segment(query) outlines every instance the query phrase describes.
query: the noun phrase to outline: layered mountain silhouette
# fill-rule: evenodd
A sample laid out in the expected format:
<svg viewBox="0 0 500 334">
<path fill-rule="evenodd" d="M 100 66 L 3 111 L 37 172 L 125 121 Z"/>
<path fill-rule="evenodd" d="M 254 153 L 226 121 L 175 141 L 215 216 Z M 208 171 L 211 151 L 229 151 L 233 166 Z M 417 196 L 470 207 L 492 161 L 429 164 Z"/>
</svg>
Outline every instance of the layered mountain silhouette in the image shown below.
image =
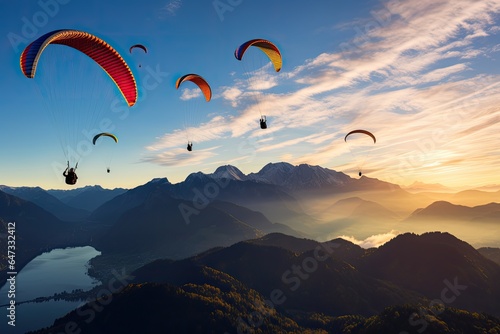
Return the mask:
<svg viewBox="0 0 500 334">
<path fill-rule="evenodd" d="M 431 332 L 483 333 L 500 328 L 499 288 L 500 266 L 484 257 L 468 244 L 449 234 L 436 232 L 417 235 L 408 233 L 398 236 L 378 249 L 365 250 L 345 240 L 332 240 L 326 243 L 276 233 L 224 247 L 215 248 L 184 260 L 156 260 L 134 271 L 132 284 L 108 298 L 100 313 L 94 310 L 98 300 L 70 313 L 39 333 L 59 332 L 70 320 L 84 333 L 104 333 L 118 330 L 123 333 L 154 332 L 160 329 L 167 332 L 222 333 L 250 332 L 319 333 L 387 333 L 403 331 L 410 333 Z M 88 321 L 91 313 L 94 319 Z"/>
<path fill-rule="evenodd" d="M 110 297 L 111 303 L 97 312 L 88 304 L 58 320 L 50 328 L 34 332 L 40 334 L 64 331 L 67 323 L 73 323 L 83 333 L 202 333 L 247 332 L 256 328 L 265 333 L 293 332 L 304 333 L 306 329 L 300 326 L 294 321 L 268 306 L 262 296 L 242 284 L 227 274 L 207 267 L 197 268 L 193 273 L 193 283 L 184 284 L 177 286 L 167 284 L 149 283 L 129 285 L 121 292 Z"/>
<path fill-rule="evenodd" d="M 38 188 L 4 186 L 0 194 L 0 247 L 6 247 L 7 223 L 15 220 L 24 263 L 42 251 L 50 248 L 92 244 L 103 254 L 91 261 L 91 272 L 106 283 L 106 271 L 119 265 L 132 272 L 135 277 L 131 284 L 114 294 L 98 313 L 95 309 L 96 301 L 72 312 L 41 333 L 64 331 L 67 324 L 73 321 L 83 333 L 139 333 L 151 331 L 202 333 L 223 332 L 349 333 L 432 332 L 488 332 L 500 328 L 500 286 L 499 248 L 485 247 L 478 249 L 448 233 L 436 232 L 419 234 L 403 233 L 378 248 L 365 249 L 353 243 L 337 237 L 343 229 L 366 233 L 370 236 L 398 225 L 400 229 L 422 226 L 461 226 L 470 228 L 480 224 L 491 237 L 500 221 L 498 193 L 472 190 L 455 194 L 435 192 L 440 186 L 413 184 L 427 190 L 413 194 L 395 184 L 364 176 L 357 178 L 319 166 L 280 162 L 266 164 L 260 171 L 246 175 L 232 165 L 219 166 L 213 173 L 192 173 L 184 181 L 173 184 L 166 178 L 157 178 L 132 189 L 103 189 L 97 186 L 65 190 L 45 190 Z M 475 195 L 478 203 L 471 206 Z"/>
<path fill-rule="evenodd" d="M 444 201 L 438 201 L 433 203 L 425 208 L 415 210 L 405 221 L 412 222 L 422 220 L 437 220 L 444 221 L 449 220 L 460 221 L 475 221 L 496 223 L 500 222 L 500 203 L 492 203 L 471 207 L 461 205 L 457 205 Z"/>
<path fill-rule="evenodd" d="M 399 286 L 419 292 L 429 297 L 441 298 L 445 302 L 449 301 L 455 306 L 468 309 L 479 310 L 499 315 L 500 288 L 497 283 L 500 279 L 500 268 L 497 264 L 481 255 L 478 251 L 468 244 L 447 233 L 434 232 L 417 235 L 409 233 L 400 235 L 377 249 L 368 256 L 363 263 L 364 270 L 375 277 L 393 282 Z"/>
<path fill-rule="evenodd" d="M 348 219 L 354 222 L 361 221 L 367 222 L 378 221 L 394 222 L 399 220 L 400 216 L 390 210 L 382 205 L 372 201 L 368 201 L 358 197 L 348 197 L 350 198 L 343 199 L 336 202 L 327 208 L 322 214 L 329 214 L 332 220 L 343 219 Z"/>
<path fill-rule="evenodd" d="M 33 203 L 51 213 L 62 220 L 69 221 L 80 221 L 85 219 L 90 213 L 90 211 L 83 209 L 71 206 L 61 201 L 47 191 L 39 187 L 16 187 L 0 186 L 0 190 L 4 192 Z"/>
<path fill-rule="evenodd" d="M 287 293 L 289 307 L 296 309 L 308 309 L 336 316 L 343 313 L 373 314 L 386 306 L 419 300 L 419 298 L 440 298 L 450 306 L 500 315 L 500 288 L 497 283 L 500 278 L 500 266 L 482 255 L 470 245 L 449 234 L 436 232 L 417 235 L 411 233 L 400 235 L 377 249 L 365 250 L 345 240 L 333 240 L 326 244 L 307 244 L 304 240 L 281 235 L 267 236 L 256 240 L 241 242 L 229 247 L 211 251 L 183 261 L 208 266 L 227 273 L 254 289 L 265 295 L 278 288 Z M 168 278 L 177 266 L 176 262 L 167 261 L 154 263 L 134 272 L 137 281 L 160 281 L 172 283 Z M 269 239 L 279 246 L 270 245 Z M 304 301 L 305 295 L 312 300 Z M 149 275 L 151 269 L 155 274 Z"/>
<path fill-rule="evenodd" d="M 53 189 L 46 191 L 66 204 L 73 207 L 82 209 L 91 212 L 104 203 L 113 198 L 127 191 L 127 189 L 120 188 L 110 189 L 105 189 L 98 185 L 94 186 L 87 186 L 71 190 L 55 190 Z"/>
<path fill-rule="evenodd" d="M 76 234 L 108 254 L 124 254 L 133 250 L 141 253 L 135 259 L 143 258 L 134 265 L 140 266 L 157 256 L 177 259 L 193 255 L 212 247 L 221 246 L 275 232 L 279 232 L 299 237 L 307 237 L 322 240 L 340 235 L 350 235 L 362 226 L 370 235 L 387 231 L 402 217 L 410 216 L 401 226 L 412 226 L 428 220 L 495 223 L 499 216 L 498 203 L 490 203 L 475 207 L 462 207 L 452 203 L 437 202 L 423 194 L 411 194 L 397 185 L 364 176 L 356 179 L 330 169 L 304 164 L 295 166 L 285 162 L 266 164 L 260 171 L 246 175 L 232 165 L 219 166 L 213 173 L 207 174 L 199 172 L 190 174 L 184 181 L 173 184 L 166 178 L 158 178 L 132 189 L 103 189 L 98 186 L 86 187 L 69 190 L 44 190 L 38 187 L 2 187 L 7 191 L 15 193 L 49 212 L 60 220 L 79 223 Z M 51 227 L 39 236 L 39 243 L 52 244 L 45 239 L 53 232 Z M 137 232 L 141 226 L 149 230 L 142 235 Z M 420 203 L 426 204 L 425 209 L 415 210 Z M 489 196 L 495 193 L 480 192 Z M 150 255 L 143 257 L 146 251 Z"/>
</svg>

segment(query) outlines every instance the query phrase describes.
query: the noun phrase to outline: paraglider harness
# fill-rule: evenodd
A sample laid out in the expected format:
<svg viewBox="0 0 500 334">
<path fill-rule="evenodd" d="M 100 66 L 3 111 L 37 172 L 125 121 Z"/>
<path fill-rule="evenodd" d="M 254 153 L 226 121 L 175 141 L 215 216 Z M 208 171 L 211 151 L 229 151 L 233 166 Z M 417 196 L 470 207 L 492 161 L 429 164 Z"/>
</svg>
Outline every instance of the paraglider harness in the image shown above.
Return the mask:
<svg viewBox="0 0 500 334">
<path fill-rule="evenodd" d="M 266 129 L 267 127 L 266 120 L 266 116 L 261 116 L 260 123 L 261 130 L 262 129 Z"/>
<path fill-rule="evenodd" d="M 192 151 L 192 144 L 193 146 L 192 142 L 188 142 L 187 146 L 187 150 L 190 151 Z"/>
<path fill-rule="evenodd" d="M 76 170 L 78 165 L 78 161 L 76 164 L 74 170 L 72 167 L 70 170 L 69 165 L 69 161 L 68 161 L 66 170 L 63 172 L 63 176 L 65 176 L 65 180 L 66 184 L 72 185 L 76 184 L 78 178 L 76 174 Z M 69 172 L 68 170 L 69 168 Z"/>
</svg>

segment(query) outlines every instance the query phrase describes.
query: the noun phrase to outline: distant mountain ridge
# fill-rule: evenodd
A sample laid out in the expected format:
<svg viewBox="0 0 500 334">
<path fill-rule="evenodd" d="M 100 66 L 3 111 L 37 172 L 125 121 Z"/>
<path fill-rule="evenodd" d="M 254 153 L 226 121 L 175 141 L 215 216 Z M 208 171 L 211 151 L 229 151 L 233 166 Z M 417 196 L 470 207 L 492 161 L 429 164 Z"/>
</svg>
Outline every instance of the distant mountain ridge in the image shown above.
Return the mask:
<svg viewBox="0 0 500 334">
<path fill-rule="evenodd" d="M 70 206 L 83 209 L 91 212 L 104 203 L 109 200 L 127 191 L 127 189 L 121 188 L 105 189 L 98 185 L 93 186 L 88 186 L 71 190 L 47 190 L 48 193 L 51 194 Z"/>
<path fill-rule="evenodd" d="M 1 185 L 0 190 L 4 192 L 34 203 L 55 215 L 61 220 L 72 221 L 80 221 L 86 218 L 90 213 L 90 211 L 75 207 L 61 201 L 47 191 L 39 187 L 12 187 Z"/>
<path fill-rule="evenodd" d="M 471 207 L 462 205 L 458 205 L 445 201 L 437 201 L 424 208 L 416 210 L 405 220 L 409 222 L 420 220 L 427 220 L 431 219 L 442 220 L 456 220 L 471 221 L 475 220 L 479 221 L 496 223 L 500 222 L 500 203 L 492 203 Z"/>
</svg>

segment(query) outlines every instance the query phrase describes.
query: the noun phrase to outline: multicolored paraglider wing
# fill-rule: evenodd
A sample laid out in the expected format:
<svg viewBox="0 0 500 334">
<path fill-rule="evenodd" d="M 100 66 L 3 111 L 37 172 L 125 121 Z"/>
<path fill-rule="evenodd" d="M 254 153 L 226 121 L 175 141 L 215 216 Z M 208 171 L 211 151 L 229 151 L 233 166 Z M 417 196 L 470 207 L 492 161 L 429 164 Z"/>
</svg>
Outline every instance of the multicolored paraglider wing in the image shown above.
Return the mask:
<svg viewBox="0 0 500 334">
<path fill-rule="evenodd" d="M 186 74 L 178 79 L 176 83 L 176 89 L 178 89 L 182 83 L 186 81 L 190 81 L 194 83 L 199 87 L 208 103 L 211 99 L 211 95 L 212 95 L 210 86 L 209 85 L 204 78 L 196 74 Z"/>
<path fill-rule="evenodd" d="M 146 47 L 144 45 L 140 44 L 136 44 L 134 45 L 129 48 L 129 52 L 132 53 L 132 51 L 134 48 L 138 48 L 142 49 L 146 54 L 148 52 Z"/>
<path fill-rule="evenodd" d="M 374 143 L 376 143 L 376 139 L 374 135 L 370 132 L 366 130 L 357 129 L 359 130 L 354 130 L 349 132 L 345 137 L 344 140 L 346 141 L 348 136 L 355 133 L 360 133 L 365 134 L 369 136 L 373 139 Z"/>
<path fill-rule="evenodd" d="M 241 61 L 243 56 L 246 51 L 250 46 L 254 46 L 258 48 L 264 52 L 268 57 L 272 63 L 276 72 L 280 72 L 282 65 L 282 59 L 281 54 L 278 48 L 271 42 L 267 40 L 261 39 L 254 39 L 244 43 L 235 50 L 235 58 Z"/>
<path fill-rule="evenodd" d="M 110 77 L 115 83 L 127 102 L 129 106 L 133 106 L 137 101 L 138 93 L 135 79 L 129 67 L 119 53 L 103 40 L 86 32 L 74 30 L 57 30 L 48 33 L 40 37 L 27 46 L 21 55 L 20 62 L 21 69 L 24 75 L 29 78 L 34 78 L 36 72 L 37 64 L 41 55 L 46 47 L 51 44 L 59 44 L 71 47 L 85 54 L 96 62 Z"/>
<path fill-rule="evenodd" d="M 101 133 L 96 135 L 95 135 L 93 139 L 93 144 L 95 145 L 98 138 L 100 138 L 102 136 L 106 136 L 112 138 L 116 143 L 118 142 L 118 138 L 114 135 L 110 133 Z"/>
</svg>

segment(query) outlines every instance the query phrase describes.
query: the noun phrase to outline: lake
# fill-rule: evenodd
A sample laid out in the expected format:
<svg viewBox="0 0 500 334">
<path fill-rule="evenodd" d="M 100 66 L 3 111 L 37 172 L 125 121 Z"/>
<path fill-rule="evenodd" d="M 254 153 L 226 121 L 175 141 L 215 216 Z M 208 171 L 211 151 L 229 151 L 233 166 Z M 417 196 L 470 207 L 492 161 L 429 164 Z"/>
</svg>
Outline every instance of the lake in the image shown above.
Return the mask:
<svg viewBox="0 0 500 334">
<path fill-rule="evenodd" d="M 38 256 L 26 265 L 16 276 L 16 290 L 15 299 L 16 303 L 40 297 L 50 296 L 56 293 L 78 289 L 88 290 L 100 283 L 87 275 L 87 269 L 88 261 L 101 253 L 91 246 L 60 249 L 56 249 Z M 53 321 L 79 306 L 82 301 L 64 301 L 60 300 L 37 303 L 27 303 L 16 306 L 16 316 L 15 327 L 8 325 L 8 311 L 6 306 L 2 307 L 0 314 L 0 333 L 4 334 L 11 333 L 23 333 L 52 325 Z M 9 303 L 10 299 L 8 298 L 9 284 L 5 284 L 0 290 L 0 305 Z"/>
</svg>

